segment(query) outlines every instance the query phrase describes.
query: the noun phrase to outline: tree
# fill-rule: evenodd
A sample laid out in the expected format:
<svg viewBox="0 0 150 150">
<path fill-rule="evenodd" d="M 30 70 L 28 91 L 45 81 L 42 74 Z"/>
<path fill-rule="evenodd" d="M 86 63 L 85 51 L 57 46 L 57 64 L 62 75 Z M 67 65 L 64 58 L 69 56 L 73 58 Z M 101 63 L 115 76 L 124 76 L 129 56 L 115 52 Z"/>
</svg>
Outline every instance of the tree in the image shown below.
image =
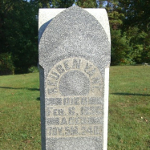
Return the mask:
<svg viewBox="0 0 150 150">
<path fill-rule="evenodd" d="M 52 0 L 52 7 L 57 8 L 67 8 L 73 5 L 74 1 L 75 0 Z"/>
<path fill-rule="evenodd" d="M 113 0 L 115 1 L 109 0 L 111 1 L 107 1 L 107 3 L 106 8 L 108 12 L 111 30 L 112 48 L 112 64 L 130 64 L 146 62 L 150 62 L 150 47 L 148 43 L 150 43 L 146 39 L 150 37 L 149 22 L 150 17 L 148 17 L 149 11 L 149 6 L 145 6 L 143 5 L 148 4 L 147 1 L 137 0 L 139 1 L 131 0 Z M 147 20 L 143 20 L 143 15 L 144 13 L 146 17 L 147 15 Z M 147 11 L 142 11 L 145 10 Z"/>
<path fill-rule="evenodd" d="M 127 27 L 132 26 L 137 26 L 141 29 L 145 30 L 146 31 L 150 29 L 150 1 L 148 0 L 119 0 L 119 4 L 122 8 L 123 7 L 124 12 L 125 16 L 125 22 L 124 22 Z"/>
<path fill-rule="evenodd" d="M 96 0 L 78 0 L 77 3 L 77 5 L 83 8 L 96 8 L 97 6 Z"/>
<path fill-rule="evenodd" d="M 25 1 L 20 0 L 16 0 L 12 2 L 11 0 L 6 0 L 1 2 L 2 5 L 2 9 L 0 10 L 1 20 L 1 26 L 0 30 L 1 34 L 0 35 L 1 51 L 0 53 L 8 53 L 12 55 L 12 57 L 11 57 L 15 67 L 15 72 L 18 73 L 27 72 L 28 68 L 32 66 L 37 64 L 37 33 L 38 35 L 37 28 L 37 22 L 35 9 L 31 6 L 31 4 Z"/>
<path fill-rule="evenodd" d="M 39 8 L 67 8 L 73 5 L 74 1 L 75 0 L 32 0 L 29 2 L 33 4 L 36 5 L 34 4 L 38 5 Z"/>
<path fill-rule="evenodd" d="M 134 56 L 134 59 L 136 63 L 149 62 L 150 62 L 150 48 L 149 44 L 150 34 L 150 16 L 149 18 L 150 10 L 150 1 L 148 0 L 119 0 L 119 4 L 122 8 L 123 14 L 124 12 L 125 17 L 122 30 L 127 31 L 127 35 L 130 40 L 130 44 L 132 53 L 132 56 Z"/>
</svg>

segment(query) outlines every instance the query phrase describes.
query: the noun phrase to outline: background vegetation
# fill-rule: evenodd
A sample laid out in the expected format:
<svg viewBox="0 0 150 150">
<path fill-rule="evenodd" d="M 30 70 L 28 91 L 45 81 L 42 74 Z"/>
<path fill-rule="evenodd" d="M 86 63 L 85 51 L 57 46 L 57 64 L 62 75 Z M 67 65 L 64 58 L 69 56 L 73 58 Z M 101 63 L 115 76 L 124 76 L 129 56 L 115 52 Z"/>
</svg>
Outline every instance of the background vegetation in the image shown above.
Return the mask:
<svg viewBox="0 0 150 150">
<path fill-rule="evenodd" d="M 27 71 L 34 67 L 32 66 L 37 66 L 38 60 L 38 9 L 41 8 L 51 8 L 49 7 L 58 8 L 66 8 L 72 6 L 74 0 L 0 0 L 0 70 L 0 74 L 21 73 L 29 72 Z M 101 7 L 106 8 L 109 16 L 111 30 L 112 48 L 112 65 L 129 65 L 145 63 L 150 63 L 150 0 L 109 0 L 105 1 L 99 0 L 79 0 L 75 2 L 79 6 L 83 8 L 97 8 Z M 5 71 L 1 68 L 8 68 Z"/>
<path fill-rule="evenodd" d="M 110 69 L 110 85 L 109 108 L 109 116 L 108 139 L 108 150 L 150 150 L 150 105 L 149 101 L 150 95 L 150 80 L 149 76 L 150 72 L 150 66 L 111 66 Z M 0 101 L 0 150 L 41 150 L 40 113 L 39 84 L 39 73 L 31 73 L 29 74 L 14 75 L 4 76 L 0 76 L 0 94 L 1 92 Z"/>
</svg>

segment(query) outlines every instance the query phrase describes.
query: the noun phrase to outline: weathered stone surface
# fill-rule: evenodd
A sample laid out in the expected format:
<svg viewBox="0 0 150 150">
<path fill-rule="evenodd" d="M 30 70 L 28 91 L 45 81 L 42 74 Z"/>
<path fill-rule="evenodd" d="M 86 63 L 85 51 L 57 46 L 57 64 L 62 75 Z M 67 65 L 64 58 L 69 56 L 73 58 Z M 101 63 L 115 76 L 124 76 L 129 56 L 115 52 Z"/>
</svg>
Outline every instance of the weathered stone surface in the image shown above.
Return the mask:
<svg viewBox="0 0 150 150">
<path fill-rule="evenodd" d="M 108 104 L 108 83 L 110 59 L 110 40 L 108 28 L 108 17 L 102 20 L 97 20 L 93 15 L 102 12 L 107 16 L 106 11 L 102 9 L 97 9 L 97 13 L 96 13 L 95 9 L 87 10 L 82 9 L 76 6 L 63 10 L 58 9 L 60 13 L 54 18 L 45 19 L 43 25 L 40 21 L 39 38 L 39 54 L 40 74 L 41 104 L 42 138 L 42 150 L 96 150 L 107 149 L 107 126 Z M 106 29 L 103 29 L 104 25 L 106 25 Z"/>
</svg>

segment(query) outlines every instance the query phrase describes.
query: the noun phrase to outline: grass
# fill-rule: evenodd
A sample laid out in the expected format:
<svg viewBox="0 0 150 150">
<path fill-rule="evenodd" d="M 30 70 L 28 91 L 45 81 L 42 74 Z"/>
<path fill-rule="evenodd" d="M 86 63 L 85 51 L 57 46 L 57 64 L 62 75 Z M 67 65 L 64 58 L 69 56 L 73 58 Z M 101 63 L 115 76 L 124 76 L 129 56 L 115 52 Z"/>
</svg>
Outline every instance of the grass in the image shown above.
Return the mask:
<svg viewBox="0 0 150 150">
<path fill-rule="evenodd" d="M 31 73 L 33 74 L 16 75 L 4 76 L 0 76 L 0 94 L 1 92 L 0 101 L 0 149 L 3 150 L 36 150 L 40 149 L 41 145 L 40 130 L 40 111 L 39 90 L 39 80 L 38 73 Z"/>
<path fill-rule="evenodd" d="M 109 118 L 108 141 L 108 150 L 150 150 L 150 84 L 150 66 L 116 66 L 110 68 L 110 79 L 109 112 Z M 38 73 L 31 73 L 29 74 L 16 75 L 4 76 L 0 76 L 0 138 L 0 150 L 41 150 L 40 123 L 40 112 L 39 89 L 39 77 Z"/>
<path fill-rule="evenodd" d="M 148 66 L 127 66 L 121 67 L 117 66 L 115 67 L 111 67 L 110 70 L 110 85 L 109 108 L 109 121 L 108 142 L 108 150 L 146 150 L 150 149 L 150 67 Z"/>
</svg>

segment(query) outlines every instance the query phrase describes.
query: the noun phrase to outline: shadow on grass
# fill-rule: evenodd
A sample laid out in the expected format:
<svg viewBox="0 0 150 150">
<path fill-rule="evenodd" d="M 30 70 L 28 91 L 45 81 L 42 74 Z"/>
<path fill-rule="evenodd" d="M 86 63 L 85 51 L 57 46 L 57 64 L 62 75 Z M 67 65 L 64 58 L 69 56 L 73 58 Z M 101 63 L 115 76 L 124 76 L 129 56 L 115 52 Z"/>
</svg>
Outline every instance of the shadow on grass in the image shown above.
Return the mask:
<svg viewBox="0 0 150 150">
<path fill-rule="evenodd" d="M 128 95 L 131 96 L 129 95 L 134 96 L 150 96 L 150 94 L 144 94 L 132 93 L 111 93 L 109 94 L 118 95 Z"/>
<path fill-rule="evenodd" d="M 23 87 L 19 88 L 9 87 L 0 87 L 0 88 L 9 89 L 24 89 L 34 91 L 40 91 L 40 89 L 36 88 L 29 88 Z"/>
<path fill-rule="evenodd" d="M 39 97 L 35 100 L 40 101 L 40 97 Z"/>
</svg>

